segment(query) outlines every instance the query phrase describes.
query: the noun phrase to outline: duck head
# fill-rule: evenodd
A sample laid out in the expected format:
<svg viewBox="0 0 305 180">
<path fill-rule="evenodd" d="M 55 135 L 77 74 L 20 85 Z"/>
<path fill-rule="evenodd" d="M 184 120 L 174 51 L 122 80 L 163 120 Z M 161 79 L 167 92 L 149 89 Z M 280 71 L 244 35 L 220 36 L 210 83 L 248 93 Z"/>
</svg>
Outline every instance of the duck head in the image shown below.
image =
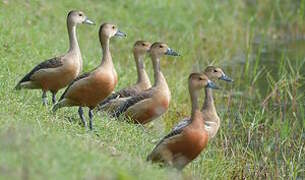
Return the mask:
<svg viewBox="0 0 305 180">
<path fill-rule="evenodd" d="M 141 41 L 136 41 L 134 45 L 133 51 L 134 53 L 135 54 L 139 56 L 143 56 L 148 52 L 149 52 L 151 45 L 151 43 L 147 41 L 139 40 Z"/>
<path fill-rule="evenodd" d="M 175 56 L 180 56 L 179 54 L 170 48 L 167 44 L 160 42 L 156 42 L 152 44 L 150 49 L 149 51 L 152 56 L 160 57 L 164 55 Z"/>
<path fill-rule="evenodd" d="M 73 10 L 68 13 L 67 21 L 69 25 L 85 24 L 94 25 L 95 23 L 89 19 L 88 18 L 82 11 L 74 10 Z"/>
<path fill-rule="evenodd" d="M 202 73 L 191 73 L 189 77 L 189 89 L 196 90 L 202 89 L 203 88 L 207 88 L 218 89 L 218 88 L 215 83 L 208 78 L 208 76 Z"/>
<path fill-rule="evenodd" d="M 229 82 L 233 82 L 233 79 L 232 79 L 224 73 L 222 69 L 217 67 L 212 66 L 208 66 L 204 71 L 204 75 L 205 74 L 209 77 L 207 78 L 214 79 L 218 79 L 223 80 Z"/>
<path fill-rule="evenodd" d="M 100 26 L 99 35 L 101 37 L 105 37 L 109 39 L 112 37 L 116 36 L 119 37 L 126 37 L 126 34 L 119 30 L 117 26 L 117 25 L 109 23 L 105 23 Z"/>
</svg>

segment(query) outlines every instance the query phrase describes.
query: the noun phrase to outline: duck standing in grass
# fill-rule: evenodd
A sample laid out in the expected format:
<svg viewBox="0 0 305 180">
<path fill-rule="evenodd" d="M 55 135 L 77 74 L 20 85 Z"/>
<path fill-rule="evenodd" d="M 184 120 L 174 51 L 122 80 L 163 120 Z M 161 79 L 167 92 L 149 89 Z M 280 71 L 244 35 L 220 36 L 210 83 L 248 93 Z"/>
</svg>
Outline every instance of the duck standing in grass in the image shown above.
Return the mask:
<svg viewBox="0 0 305 180">
<path fill-rule="evenodd" d="M 116 25 L 107 23 L 105 23 L 100 26 L 99 33 L 99 37 L 102 48 L 103 53 L 103 57 L 101 62 L 99 66 L 92 71 L 84 74 L 78 77 L 72 82 L 70 84 L 62 95 L 58 103 L 53 106 L 53 112 L 62 107 L 79 106 L 78 112 L 83 124 L 87 129 L 87 123 L 85 120 L 82 107 L 89 107 L 89 127 L 92 131 L 92 116 L 93 118 L 92 110 L 113 91 L 117 83 L 117 74 L 114 67 L 111 56 L 109 43 L 111 38 L 115 36 L 125 37 L 126 35 L 118 29 Z"/>
<path fill-rule="evenodd" d="M 205 129 L 204 124 L 204 119 L 203 114 L 200 110 L 198 103 L 198 98 L 201 88 L 217 88 L 215 84 L 211 81 L 210 81 L 206 75 L 199 73 L 192 73 L 189 77 L 188 83 L 192 106 L 191 117 L 190 119 L 191 123 L 184 127 L 177 130 L 171 132 L 160 141 L 153 150 L 151 154 L 146 159 L 155 163 L 160 163 L 177 168 L 178 170 L 182 170 L 185 166 L 198 156 L 201 152 L 206 146 L 208 142 L 208 133 Z"/>
<path fill-rule="evenodd" d="M 205 128 L 209 135 L 209 138 L 214 138 L 217 133 L 220 126 L 220 119 L 217 113 L 214 101 L 212 89 L 211 88 L 207 88 L 206 90 L 205 88 L 205 98 L 204 103 L 201 110 L 203 114 L 205 124 Z M 214 80 L 223 80 L 227 82 L 232 82 L 233 80 L 225 74 L 221 68 L 218 68 L 214 66 L 208 66 L 203 72 L 209 79 Z M 178 130 L 191 123 L 190 118 L 188 117 L 179 122 L 173 129 L 173 131 L 174 131 Z"/>
<path fill-rule="evenodd" d="M 154 77 L 155 81 L 152 87 L 142 92 L 137 95 L 127 99 L 124 103 L 122 103 L 112 115 L 114 117 L 118 117 L 124 113 L 128 117 L 132 119 L 134 123 L 145 124 L 157 118 L 166 112 L 168 108 L 170 101 L 171 94 L 167 84 L 166 80 L 161 71 L 160 66 L 160 58 L 165 55 L 176 56 L 180 55 L 174 51 L 170 48 L 169 48 L 167 44 L 159 42 L 156 42 L 151 46 L 150 51 L 150 55 L 153 63 L 154 73 Z"/>
<path fill-rule="evenodd" d="M 49 91 L 52 93 L 52 101 L 54 105 L 56 101 L 56 93 L 62 88 L 66 86 L 81 73 L 82 69 L 82 59 L 81 54 L 76 35 L 76 28 L 78 24 L 89 24 L 93 25 L 94 23 L 90 20 L 87 17 L 83 12 L 79 11 L 70 11 L 67 17 L 67 26 L 68 30 L 70 47 L 67 53 L 61 56 L 55 57 L 51 59 L 45 61 L 41 63 L 35 67 L 19 81 L 15 88 L 17 90 L 24 89 L 42 89 L 43 92 L 42 97 L 43 105 L 47 105 L 47 99 L 46 92 Z"/>
<path fill-rule="evenodd" d="M 144 63 L 143 61 L 146 54 L 149 51 L 151 44 L 150 42 L 140 40 L 135 43 L 133 49 L 134 58 L 136 63 L 137 73 L 137 79 L 138 77 L 136 84 L 120 90 L 118 92 L 114 93 L 101 102 L 99 103 L 98 108 L 99 111 L 108 110 L 108 111 L 115 107 L 121 102 L 127 98 L 131 96 L 134 96 L 143 91 L 151 87 L 151 83 L 147 73 L 146 74 Z"/>
</svg>

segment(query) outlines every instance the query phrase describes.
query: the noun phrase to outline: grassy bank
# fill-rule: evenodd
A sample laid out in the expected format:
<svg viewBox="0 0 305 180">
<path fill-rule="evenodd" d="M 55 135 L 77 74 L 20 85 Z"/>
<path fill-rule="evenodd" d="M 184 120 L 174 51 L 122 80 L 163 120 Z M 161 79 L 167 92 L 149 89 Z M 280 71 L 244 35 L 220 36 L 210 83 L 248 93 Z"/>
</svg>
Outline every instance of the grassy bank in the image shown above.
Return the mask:
<svg viewBox="0 0 305 180">
<path fill-rule="evenodd" d="M 0 1 L 0 98 L 0 179 L 162 179 L 185 178 L 204 179 L 269 177 L 287 179 L 305 178 L 304 150 L 305 134 L 304 60 L 305 36 L 304 14 L 305 0 L 288 2 L 284 1 L 261 0 L 195 1 L 191 3 L 185 1 L 158 0 L 153 2 L 133 1 L 72 1 Z M 111 46 L 114 63 L 119 76 L 118 90 L 135 81 L 135 68 L 131 51 L 132 45 L 136 40 L 163 41 L 183 55 L 178 58 L 164 58 L 161 65 L 172 93 L 172 99 L 169 110 L 161 119 L 144 128 L 121 122 L 111 121 L 103 115 L 94 116 L 95 133 L 87 133 L 78 123 L 77 109 L 73 108 L 60 110 L 55 116 L 50 112 L 51 106 L 45 108 L 41 106 L 41 91 L 23 91 L 17 92 L 12 90 L 19 79 L 35 65 L 43 60 L 65 52 L 68 47 L 65 18 L 70 9 L 82 9 L 88 17 L 97 23 L 95 27 L 82 25 L 78 29 L 78 37 L 84 63 L 84 71 L 92 70 L 101 60 L 101 51 L 97 34 L 99 26 L 102 22 L 114 22 L 129 36 L 125 39 L 113 39 Z M 190 110 L 186 83 L 188 74 L 192 71 L 201 70 L 207 65 L 211 63 L 224 69 L 234 80 L 233 84 L 216 83 L 223 88 L 215 93 L 217 109 L 221 118 L 221 128 L 216 138 L 211 141 L 205 151 L 181 173 L 171 169 L 158 167 L 145 162 L 146 157 L 156 143 L 176 122 L 189 114 Z M 147 57 L 146 66 L 152 78 L 151 62 Z"/>
</svg>

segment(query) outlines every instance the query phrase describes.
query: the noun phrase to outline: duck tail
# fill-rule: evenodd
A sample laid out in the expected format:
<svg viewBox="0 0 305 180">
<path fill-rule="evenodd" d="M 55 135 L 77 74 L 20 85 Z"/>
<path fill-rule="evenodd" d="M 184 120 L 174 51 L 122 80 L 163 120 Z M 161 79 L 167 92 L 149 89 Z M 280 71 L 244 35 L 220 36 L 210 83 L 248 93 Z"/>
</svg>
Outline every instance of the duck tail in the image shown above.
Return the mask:
<svg viewBox="0 0 305 180">
<path fill-rule="evenodd" d="M 148 162 L 152 160 L 151 155 L 152 154 L 149 154 L 146 159 L 147 162 L 148 160 Z"/>
<path fill-rule="evenodd" d="M 58 102 L 53 106 L 52 111 L 54 113 L 60 108 L 62 107 L 61 103 L 62 105 L 61 101 L 62 102 L 61 100 L 60 102 Z"/>
<path fill-rule="evenodd" d="M 20 81 L 14 88 L 14 90 L 21 90 L 21 86 Z"/>
<path fill-rule="evenodd" d="M 59 100 L 53 107 L 52 110 L 53 114 L 54 113 L 59 109 L 63 107 L 71 106 L 70 101 L 69 100 L 64 98 L 64 99 Z"/>
</svg>

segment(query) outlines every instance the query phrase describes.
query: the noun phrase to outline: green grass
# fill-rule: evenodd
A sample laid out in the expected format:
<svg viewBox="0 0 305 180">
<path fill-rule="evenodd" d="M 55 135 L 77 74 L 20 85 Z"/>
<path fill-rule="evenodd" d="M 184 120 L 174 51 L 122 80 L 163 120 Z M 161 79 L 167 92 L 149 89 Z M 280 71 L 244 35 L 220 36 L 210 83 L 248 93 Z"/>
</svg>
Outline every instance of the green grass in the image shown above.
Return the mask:
<svg viewBox="0 0 305 180">
<path fill-rule="evenodd" d="M 305 55 L 304 51 L 305 20 L 304 16 L 305 1 L 261 0 L 194 1 L 190 3 L 182 0 L 176 1 L 165 0 L 147 1 L 79 1 L 17 1 L 0 1 L 0 118 L 0 179 L 180 179 L 231 179 L 252 178 L 301 179 L 305 177 L 305 159 L 304 154 L 305 130 L 305 112 L 304 79 Z M 78 36 L 84 63 L 84 71 L 89 71 L 98 65 L 102 56 L 97 34 L 99 26 L 102 22 L 114 22 L 129 36 L 125 39 L 112 39 L 111 44 L 112 55 L 119 78 L 117 90 L 135 81 L 135 68 L 131 51 L 132 45 L 137 40 L 164 41 L 183 56 L 178 58 L 165 58 L 160 62 L 172 93 L 172 99 L 169 111 L 159 120 L 144 128 L 122 122 L 111 121 L 105 116 L 97 114 L 94 118 L 95 133 L 87 133 L 79 124 L 76 108 L 62 109 L 55 116 L 50 112 L 51 106 L 47 108 L 41 106 L 41 91 L 13 91 L 13 88 L 20 78 L 38 63 L 43 60 L 65 52 L 68 48 L 68 37 L 66 31 L 66 15 L 70 9 L 79 9 L 84 11 L 88 17 L 96 22 L 97 26 L 79 25 Z M 205 151 L 181 173 L 169 168 L 160 168 L 145 162 L 146 157 L 160 138 L 178 121 L 189 114 L 190 109 L 186 83 L 188 74 L 192 71 L 202 70 L 207 65 L 212 63 L 221 67 L 235 80 L 233 84 L 218 83 L 222 90 L 215 92 L 217 109 L 221 118 L 221 128 L 215 139 L 211 140 Z M 150 61 L 147 57 L 146 66 L 152 78 L 152 73 Z"/>
</svg>

